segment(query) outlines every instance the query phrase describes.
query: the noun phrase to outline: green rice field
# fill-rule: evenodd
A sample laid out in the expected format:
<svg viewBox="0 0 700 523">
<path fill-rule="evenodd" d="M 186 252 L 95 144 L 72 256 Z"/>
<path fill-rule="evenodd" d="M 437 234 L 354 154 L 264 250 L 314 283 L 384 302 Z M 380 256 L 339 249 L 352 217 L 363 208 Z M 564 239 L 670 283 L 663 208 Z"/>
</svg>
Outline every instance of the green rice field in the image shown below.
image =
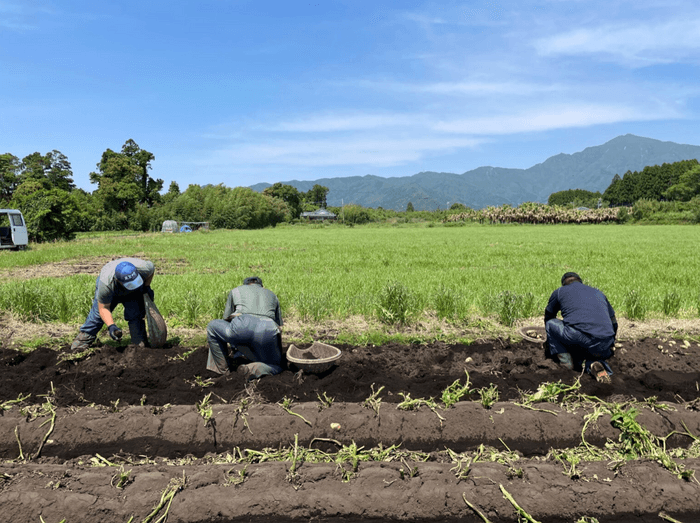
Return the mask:
<svg viewBox="0 0 700 523">
<path fill-rule="evenodd" d="M 222 315 L 227 292 L 249 275 L 257 275 L 279 296 L 284 315 L 307 321 L 358 316 L 408 324 L 427 314 L 459 322 L 476 315 L 494 316 L 508 323 L 503 311 L 512 300 L 515 317 L 539 316 L 564 272 L 575 271 L 588 283 L 604 291 L 619 316 L 697 318 L 700 305 L 700 226 L 560 225 L 470 225 L 458 227 L 420 225 L 348 227 L 335 225 L 287 226 L 254 231 L 222 230 L 179 234 L 150 233 L 86 235 L 70 242 L 34 244 L 25 252 L 0 252 L 0 307 L 31 321 L 83 322 L 94 293 L 96 273 L 42 276 L 42 268 L 58 263 L 108 259 L 119 256 L 135 256 L 153 260 L 157 266 L 153 286 L 159 308 L 171 326 L 203 327 L 210 320 Z M 35 278 L 18 277 L 20 268 L 36 270 Z"/>
</svg>

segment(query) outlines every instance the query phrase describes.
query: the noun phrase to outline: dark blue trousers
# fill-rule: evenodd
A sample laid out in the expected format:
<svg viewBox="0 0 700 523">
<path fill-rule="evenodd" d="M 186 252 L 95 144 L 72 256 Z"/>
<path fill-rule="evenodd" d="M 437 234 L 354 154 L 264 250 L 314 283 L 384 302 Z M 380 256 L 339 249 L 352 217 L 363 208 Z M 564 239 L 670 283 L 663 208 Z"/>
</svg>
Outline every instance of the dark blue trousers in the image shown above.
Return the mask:
<svg viewBox="0 0 700 523">
<path fill-rule="evenodd" d="M 146 314 L 143 299 L 143 287 L 139 287 L 133 291 L 117 294 L 113 299 L 109 307 L 110 312 L 114 310 L 119 303 L 123 304 L 124 308 L 124 319 L 130 323 L 139 320 L 143 320 Z M 91 309 L 84 324 L 80 327 L 80 331 L 96 336 L 104 325 L 103 321 L 99 314 L 98 307 L 98 302 L 96 296 L 93 299 Z M 99 277 L 96 283 L 96 293 L 99 283 Z"/>
<path fill-rule="evenodd" d="M 233 318 L 230 322 L 225 320 L 212 320 L 207 327 L 207 337 L 209 348 L 207 364 L 207 369 L 222 374 L 230 370 L 229 345 L 234 352 L 238 352 L 251 361 L 250 367 L 253 371 L 252 377 L 256 378 L 266 375 L 275 375 L 282 371 L 282 358 L 279 335 L 279 327 L 272 319 L 244 314 Z"/>
<path fill-rule="evenodd" d="M 564 324 L 563 321 L 555 318 L 548 321 L 545 326 L 550 354 L 554 355 L 560 353 L 570 353 L 575 363 L 580 364 L 585 359 L 586 363 L 585 370 L 589 372 L 591 363 L 595 361 L 601 361 L 610 375 L 613 373 L 605 360 L 613 355 L 612 349 L 616 337 L 594 338 L 571 327 Z"/>
</svg>

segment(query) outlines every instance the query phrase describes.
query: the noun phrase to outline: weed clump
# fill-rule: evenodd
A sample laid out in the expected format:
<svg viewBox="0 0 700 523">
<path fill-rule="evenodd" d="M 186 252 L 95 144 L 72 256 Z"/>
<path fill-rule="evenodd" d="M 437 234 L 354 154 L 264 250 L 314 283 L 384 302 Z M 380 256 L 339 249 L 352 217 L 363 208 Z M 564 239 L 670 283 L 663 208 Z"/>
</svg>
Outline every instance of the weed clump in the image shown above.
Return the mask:
<svg viewBox="0 0 700 523">
<path fill-rule="evenodd" d="M 457 315 L 458 309 L 458 297 L 454 290 L 441 284 L 440 287 L 433 297 L 433 301 L 438 318 L 443 319 L 452 319 Z"/>
<path fill-rule="evenodd" d="M 491 295 L 489 302 L 489 308 L 497 314 L 500 323 L 511 328 L 515 323 L 519 319 L 530 317 L 534 311 L 535 307 L 535 298 L 533 294 L 529 292 L 524 294 L 520 294 L 507 290 L 495 295 Z"/>
<path fill-rule="evenodd" d="M 665 316 L 669 317 L 673 316 L 677 316 L 680 309 L 681 302 L 681 298 L 679 294 L 675 292 L 667 292 L 664 297 L 662 303 L 662 311 Z"/>
<path fill-rule="evenodd" d="M 625 308 L 628 319 L 644 320 L 647 310 L 647 306 L 646 301 L 643 296 L 638 290 L 633 289 L 627 292 L 625 299 Z"/>
<path fill-rule="evenodd" d="M 392 325 L 404 325 L 408 324 L 409 316 L 412 305 L 415 300 L 410 291 L 401 283 L 397 281 L 393 281 L 386 284 L 379 294 L 377 310 L 377 314 L 381 322 Z"/>
</svg>

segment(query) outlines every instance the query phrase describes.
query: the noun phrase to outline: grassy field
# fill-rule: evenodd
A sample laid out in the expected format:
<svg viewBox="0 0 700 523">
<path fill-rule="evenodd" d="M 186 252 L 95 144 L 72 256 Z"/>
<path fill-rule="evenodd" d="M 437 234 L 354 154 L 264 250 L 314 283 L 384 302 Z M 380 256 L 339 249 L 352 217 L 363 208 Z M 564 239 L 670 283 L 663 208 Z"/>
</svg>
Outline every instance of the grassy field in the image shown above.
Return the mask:
<svg viewBox="0 0 700 523">
<path fill-rule="evenodd" d="M 359 316 L 409 324 L 429 314 L 460 323 L 475 315 L 492 316 L 505 324 L 515 318 L 541 314 L 552 291 L 558 287 L 562 273 L 572 270 L 605 292 L 619 316 L 694 318 L 700 306 L 699 262 L 700 226 L 597 226 L 471 225 L 459 227 L 427 226 L 346 227 L 335 225 L 309 227 L 287 226 L 255 231 L 202 231 L 186 234 L 129 234 L 85 235 L 74 241 L 33 245 L 25 252 L 0 252 L 0 307 L 32 321 L 83 322 L 93 296 L 96 273 L 42 277 L 42 269 L 58 263 L 133 255 L 154 260 L 157 272 L 153 284 L 157 304 L 171 326 L 204 327 L 211 318 L 221 317 L 227 292 L 249 275 L 259 275 L 280 298 L 284 315 L 306 321 Z M 20 268 L 33 269 L 35 278 L 18 278 Z"/>
</svg>

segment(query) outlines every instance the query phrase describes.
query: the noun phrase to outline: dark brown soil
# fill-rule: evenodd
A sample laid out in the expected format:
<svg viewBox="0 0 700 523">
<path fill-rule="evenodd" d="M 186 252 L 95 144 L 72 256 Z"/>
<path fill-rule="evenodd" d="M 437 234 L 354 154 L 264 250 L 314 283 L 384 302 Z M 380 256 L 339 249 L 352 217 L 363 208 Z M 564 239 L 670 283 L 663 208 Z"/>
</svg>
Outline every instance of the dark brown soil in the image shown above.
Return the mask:
<svg viewBox="0 0 700 523">
<path fill-rule="evenodd" d="M 570 448 L 585 444 L 602 449 L 621 434 L 606 415 L 587 425 L 592 406 L 566 409 L 552 403 L 519 406 L 524 391 L 534 392 L 542 382 L 573 384 L 580 374 L 567 371 L 544 356 L 541 344 L 495 340 L 469 345 L 432 344 L 373 347 L 339 346 L 344 353 L 336 366 L 320 375 L 299 372 L 292 365 L 280 375 L 245 384 L 237 373 L 221 378 L 205 370 L 207 352 L 204 346 L 187 356 L 188 348 L 173 346 L 155 350 L 107 345 L 80 361 L 63 361 L 68 348 L 39 348 L 28 354 L 0 349 L 0 457 L 0 501 L 6 521 L 90 521 L 121 522 L 146 520 L 172 479 L 185 482 L 174 496 L 166 519 L 171 522 L 284 521 L 483 521 L 465 502 L 465 498 L 493 522 L 518 521 L 514 506 L 504 498 L 503 488 L 534 518 L 542 522 L 575 522 L 584 516 L 604 521 L 658 521 L 661 511 L 684 523 L 700 520 L 700 486 L 697 481 L 680 479 L 656 461 L 632 460 L 627 463 L 581 462 L 576 474 L 568 474 L 549 450 Z M 647 401 L 636 419 L 643 427 L 664 440 L 668 450 L 689 448 L 700 434 L 700 346 L 653 339 L 623 341 L 611 363 L 615 373 L 611 384 L 599 384 L 588 376 L 581 377 L 581 393 L 605 401 Z M 226 456 L 253 450 L 291 448 L 297 445 L 333 453 L 354 442 L 362 448 L 399 445 L 401 450 L 425 452 L 426 462 L 411 456 L 387 462 L 360 462 L 353 474 L 347 474 L 349 463 L 269 462 L 247 464 L 244 483 L 231 485 L 245 465 L 226 461 Z M 472 390 L 496 385 L 501 397 L 489 409 L 483 406 L 476 391 L 450 409 L 400 410 L 396 406 L 407 397 L 439 400 L 443 390 L 457 379 L 464 385 L 467 370 Z M 508 460 L 477 460 L 461 476 L 446 449 L 468 456 L 480 451 L 482 445 L 514 452 Z M 204 419 L 195 405 L 208 395 L 213 405 L 209 421 Z M 131 471 L 127 485 L 117 489 L 119 466 Z M 374 410 L 364 403 L 375 390 L 382 403 Z M 683 467 L 697 470 L 700 460 L 686 459 Z M 55 413 L 35 407 L 46 403 L 48 393 Z M 7 403 L 27 393 L 32 395 L 18 405 Z M 655 408 L 656 401 L 670 404 L 668 409 Z M 165 514 L 164 506 L 152 521 Z"/>
<path fill-rule="evenodd" d="M 545 356 L 541 345 L 528 342 L 512 343 L 502 340 L 465 345 L 435 344 L 356 347 L 338 345 L 343 354 L 337 365 L 320 375 L 305 373 L 299 374 L 292 364 L 280 375 L 263 379 L 256 384 L 256 392 L 265 401 L 275 403 L 286 397 L 298 401 L 317 401 L 317 393 L 322 392 L 340 402 L 363 402 L 374 391 L 384 386 L 383 402 L 397 403 L 403 400 L 399 393 L 410 393 L 412 398 L 439 397 L 444 388 L 456 380 L 464 381 L 466 369 L 474 389 L 496 385 L 503 401 L 520 399 L 521 391 L 535 391 L 540 383 L 562 381 L 570 384 L 579 375 L 565 370 Z M 117 399 L 121 405 L 139 405 L 192 404 L 202 399 L 203 392 L 213 392 L 212 401 L 229 402 L 241 394 L 243 383 L 235 373 L 206 388 L 197 386 L 197 377 L 204 380 L 218 376 L 206 370 L 207 348 L 201 347 L 183 360 L 177 357 L 191 350 L 178 346 L 161 349 L 138 349 L 134 347 L 105 345 L 89 357 L 80 361 L 57 362 L 66 355 L 67 345 L 59 350 L 41 347 L 26 355 L 10 350 L 0 350 L 0 371 L 3 385 L 0 394 L 0 401 L 14 399 L 20 394 L 44 395 L 54 385 L 58 406 L 109 405 Z M 661 401 L 689 401 L 697 397 L 700 378 L 700 348 L 695 341 L 685 348 L 682 342 L 643 339 L 623 342 L 610 362 L 615 373 L 611 385 L 598 384 L 587 376 L 582 379 L 582 392 L 604 398 L 644 399 L 654 396 Z"/>
</svg>

